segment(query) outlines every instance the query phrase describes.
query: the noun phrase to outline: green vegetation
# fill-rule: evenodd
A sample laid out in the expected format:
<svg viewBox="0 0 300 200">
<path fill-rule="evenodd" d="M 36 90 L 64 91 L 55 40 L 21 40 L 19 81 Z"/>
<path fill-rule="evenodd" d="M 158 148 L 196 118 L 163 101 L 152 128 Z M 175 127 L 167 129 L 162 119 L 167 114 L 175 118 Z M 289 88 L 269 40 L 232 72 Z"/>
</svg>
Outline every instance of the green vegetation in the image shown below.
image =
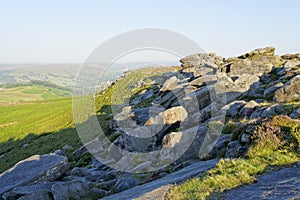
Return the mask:
<svg viewBox="0 0 300 200">
<path fill-rule="evenodd" d="M 32 155 L 49 153 L 57 149 L 60 149 L 67 144 L 77 149 L 81 144 L 80 140 L 74 128 L 71 105 L 71 98 L 66 99 L 62 99 L 47 101 L 37 101 L 32 103 L 0 106 L 0 163 L 1 161 L 0 169 L 0 173 L 7 169 L 17 162 Z"/>
<path fill-rule="evenodd" d="M 0 142 L 5 142 L 11 139 L 22 139 L 30 133 L 37 135 L 48 132 L 54 132 L 68 127 L 72 124 L 72 120 L 71 99 L 70 98 L 66 99 L 61 99 L 57 100 L 45 101 L 34 102 L 26 104 L 0 106 L 0 129 L 1 133 L 0 138 Z"/>
<path fill-rule="evenodd" d="M 233 134 L 238 127 L 236 123 L 234 121 L 230 121 L 228 122 L 227 122 L 223 128 L 222 133 L 223 134 Z"/>
<path fill-rule="evenodd" d="M 300 142 L 300 123 L 289 119 L 288 117 L 277 116 L 271 120 L 263 123 L 256 130 L 252 138 L 252 143 L 253 145 L 246 156 L 240 159 L 222 159 L 215 168 L 208 171 L 201 177 L 189 180 L 181 185 L 176 186 L 171 189 L 168 199 L 206 199 L 212 197 L 218 198 L 221 192 L 238 187 L 240 185 L 253 183 L 258 175 L 270 169 L 270 166 L 274 166 L 290 164 L 299 160 Z"/>
<path fill-rule="evenodd" d="M 71 96 L 71 91 L 66 89 L 55 87 L 50 86 L 51 84 L 49 86 L 43 85 L 27 85 L 12 87 L 4 87 L 0 89 L 0 103 L 24 102 L 30 102 L 34 101 L 56 99 L 64 97 L 68 97 Z"/>
</svg>

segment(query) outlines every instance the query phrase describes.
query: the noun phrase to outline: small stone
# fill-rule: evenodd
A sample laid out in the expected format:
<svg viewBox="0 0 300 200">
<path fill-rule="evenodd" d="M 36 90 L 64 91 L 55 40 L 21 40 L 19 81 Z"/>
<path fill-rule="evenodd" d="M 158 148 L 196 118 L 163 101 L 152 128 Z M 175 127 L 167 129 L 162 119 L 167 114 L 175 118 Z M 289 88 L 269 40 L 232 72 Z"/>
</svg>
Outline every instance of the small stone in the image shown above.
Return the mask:
<svg viewBox="0 0 300 200">
<path fill-rule="evenodd" d="M 234 158 L 238 157 L 238 150 L 241 146 L 239 142 L 240 141 L 233 141 L 228 144 L 225 156 L 225 158 Z"/>
<path fill-rule="evenodd" d="M 249 125 L 246 129 L 246 133 L 251 134 L 256 130 L 256 126 L 252 125 Z"/>
<path fill-rule="evenodd" d="M 252 100 L 246 104 L 241 110 L 239 114 L 242 116 L 250 116 L 253 112 L 255 108 L 256 107 L 260 104 L 257 103 L 253 100 Z"/>
<path fill-rule="evenodd" d="M 294 109 L 290 116 L 292 118 L 290 119 L 295 119 L 300 118 L 300 108 L 295 108 L 297 109 Z"/>
<path fill-rule="evenodd" d="M 241 142 L 244 143 L 248 143 L 250 140 L 250 135 L 248 134 L 244 134 L 246 133 L 242 134 L 241 138 Z"/>
<path fill-rule="evenodd" d="M 56 150 L 55 149 L 54 154 L 62 156 L 66 156 L 63 150 Z"/>
<path fill-rule="evenodd" d="M 244 156 L 247 152 L 248 152 L 249 148 L 250 147 L 244 146 L 242 146 L 238 148 L 237 158 L 238 157 Z"/>
</svg>

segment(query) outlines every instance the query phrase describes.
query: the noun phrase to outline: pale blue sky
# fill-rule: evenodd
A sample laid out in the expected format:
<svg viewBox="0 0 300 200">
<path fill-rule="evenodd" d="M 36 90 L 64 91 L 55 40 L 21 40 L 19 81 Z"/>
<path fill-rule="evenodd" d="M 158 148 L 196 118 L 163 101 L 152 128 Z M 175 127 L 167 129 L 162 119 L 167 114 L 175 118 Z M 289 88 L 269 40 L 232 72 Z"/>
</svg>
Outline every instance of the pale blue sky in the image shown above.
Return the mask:
<svg viewBox="0 0 300 200">
<path fill-rule="evenodd" d="M 294 0 L 276 0 L 226 1 L 222 0 L 192 1 L 183 1 L 173 0 L 169 1 L 155 0 L 148 1 L 144 0 L 109 1 L 91 0 L 82 1 L 68 0 L 50 0 L 46 1 L 34 0 L 19 1 L 15 0 L 0 0 L 0 63 L 20 63 L 45 62 L 49 63 L 66 62 L 83 62 L 87 57 L 99 44 L 112 37 L 123 32 L 146 27 L 168 29 L 184 34 L 197 42 L 207 51 L 213 51 L 223 56 L 234 56 L 253 49 L 271 45 L 277 48 L 277 54 L 300 52 L 300 11 L 300 1 Z"/>
</svg>

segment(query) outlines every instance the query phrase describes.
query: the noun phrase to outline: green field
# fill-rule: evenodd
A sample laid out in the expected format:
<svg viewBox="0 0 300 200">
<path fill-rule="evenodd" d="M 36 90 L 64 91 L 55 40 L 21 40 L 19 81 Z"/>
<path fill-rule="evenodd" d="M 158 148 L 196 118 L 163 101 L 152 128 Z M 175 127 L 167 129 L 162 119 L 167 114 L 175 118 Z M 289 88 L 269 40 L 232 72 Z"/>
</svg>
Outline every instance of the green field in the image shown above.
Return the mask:
<svg viewBox="0 0 300 200">
<path fill-rule="evenodd" d="M 51 132 L 55 131 L 71 126 L 72 124 L 71 99 L 69 98 L 67 99 L 63 99 L 47 101 L 39 101 L 35 102 L 16 105 L 12 105 L 0 106 L 0 142 L 4 142 L 10 139 L 22 139 L 30 133 L 37 135 L 47 132 Z"/>
<path fill-rule="evenodd" d="M 63 90 L 55 88 L 36 85 L 32 85 L 34 86 L 23 86 L 8 88 L 0 88 L 0 103 L 22 102 L 30 102 L 40 100 L 44 100 L 55 99 L 64 97 L 71 96 L 71 91 Z"/>
<path fill-rule="evenodd" d="M 81 144 L 73 123 L 71 98 L 63 99 L 45 101 L 40 101 L 23 104 L 0 106 L 0 173 L 7 169 L 17 162 L 30 156 L 36 154 L 43 154 L 51 152 L 57 149 L 61 149 L 65 145 L 70 145 L 77 149 Z"/>
</svg>

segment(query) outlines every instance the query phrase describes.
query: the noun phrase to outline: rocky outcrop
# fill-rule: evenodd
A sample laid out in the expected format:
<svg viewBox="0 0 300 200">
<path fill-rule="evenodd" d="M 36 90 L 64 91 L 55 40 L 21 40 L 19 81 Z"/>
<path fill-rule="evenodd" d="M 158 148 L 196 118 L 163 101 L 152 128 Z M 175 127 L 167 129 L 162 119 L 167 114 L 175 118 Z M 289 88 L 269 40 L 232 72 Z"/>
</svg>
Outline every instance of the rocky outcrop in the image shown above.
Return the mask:
<svg viewBox="0 0 300 200">
<path fill-rule="evenodd" d="M 300 61 L 299 54 L 276 56 L 274 47 L 267 47 L 250 52 L 238 57 L 225 59 L 213 53 L 207 54 L 194 54 L 181 59 L 182 66 L 179 70 L 165 73 L 160 77 L 156 77 L 150 86 L 141 81 L 137 84 L 138 90 L 126 105 L 115 105 L 120 109 L 109 123 L 109 129 L 106 134 L 113 140 L 108 149 L 102 148 L 101 140 L 96 138 L 73 152 L 75 158 L 85 158 L 89 152 L 99 155 L 111 155 L 107 162 L 102 163 L 93 157 L 88 167 L 76 167 L 70 170 L 68 162 L 63 150 L 56 151 L 56 155 L 52 154 L 41 156 L 35 156 L 20 162 L 15 167 L 0 175 L 0 193 L 3 199 L 80 199 L 84 198 L 95 199 L 109 196 L 105 199 L 162 199 L 172 185 L 201 174 L 216 164 L 219 158 L 239 158 L 246 154 L 251 144 L 252 136 L 260 122 L 275 115 L 287 115 L 296 120 L 300 118 L 300 104 L 293 101 L 300 101 Z M 115 168 L 115 170 L 103 164 L 107 164 Z M 141 157 L 138 153 L 146 154 Z M 30 169 L 28 173 L 23 172 Z"/>
<path fill-rule="evenodd" d="M 227 59 L 217 56 L 213 53 L 207 54 L 194 54 L 180 60 L 183 69 L 165 75 L 166 80 L 145 91 L 141 95 L 152 92 L 154 98 L 148 107 L 139 108 L 130 102 L 128 107 L 124 107 L 122 112 L 116 115 L 115 120 L 123 123 L 126 129 L 122 129 L 125 133 L 116 139 L 111 149 L 112 154 L 118 162 L 118 166 L 125 165 L 127 170 L 131 168 L 149 170 L 153 164 L 151 158 L 145 157 L 136 164 L 129 164 L 133 161 L 122 154 L 124 150 L 132 152 L 148 152 L 162 150 L 160 157 L 167 160 L 180 154 L 176 162 L 182 162 L 193 159 L 199 159 L 199 152 L 203 143 L 213 145 L 218 144 L 219 148 L 213 150 L 214 152 L 206 157 L 212 158 L 225 156 L 230 158 L 243 156 L 248 150 L 249 134 L 245 133 L 239 140 L 230 141 L 229 135 L 225 141 L 223 136 L 219 139 L 218 134 L 209 133 L 211 123 L 223 123 L 221 119 L 223 115 L 234 119 L 239 127 L 239 120 L 257 120 L 271 117 L 278 114 L 285 114 L 285 109 L 285 105 L 267 103 L 278 95 L 284 87 L 286 92 L 290 89 L 295 91 L 297 72 L 297 61 L 287 56 L 282 57 L 274 55 L 275 50 L 272 46 L 267 48 L 257 49 L 240 57 Z M 297 111 L 286 113 L 297 118 Z M 138 110 L 141 120 L 137 119 L 137 112 L 133 110 Z M 294 94 L 290 92 L 287 96 L 291 99 Z M 117 127 L 111 127 L 115 132 L 119 131 Z M 116 146 L 122 148 L 117 151 L 113 150 Z M 282 81 L 287 79 L 287 83 L 283 85 Z M 160 88 L 155 90 L 151 88 Z"/>
</svg>

